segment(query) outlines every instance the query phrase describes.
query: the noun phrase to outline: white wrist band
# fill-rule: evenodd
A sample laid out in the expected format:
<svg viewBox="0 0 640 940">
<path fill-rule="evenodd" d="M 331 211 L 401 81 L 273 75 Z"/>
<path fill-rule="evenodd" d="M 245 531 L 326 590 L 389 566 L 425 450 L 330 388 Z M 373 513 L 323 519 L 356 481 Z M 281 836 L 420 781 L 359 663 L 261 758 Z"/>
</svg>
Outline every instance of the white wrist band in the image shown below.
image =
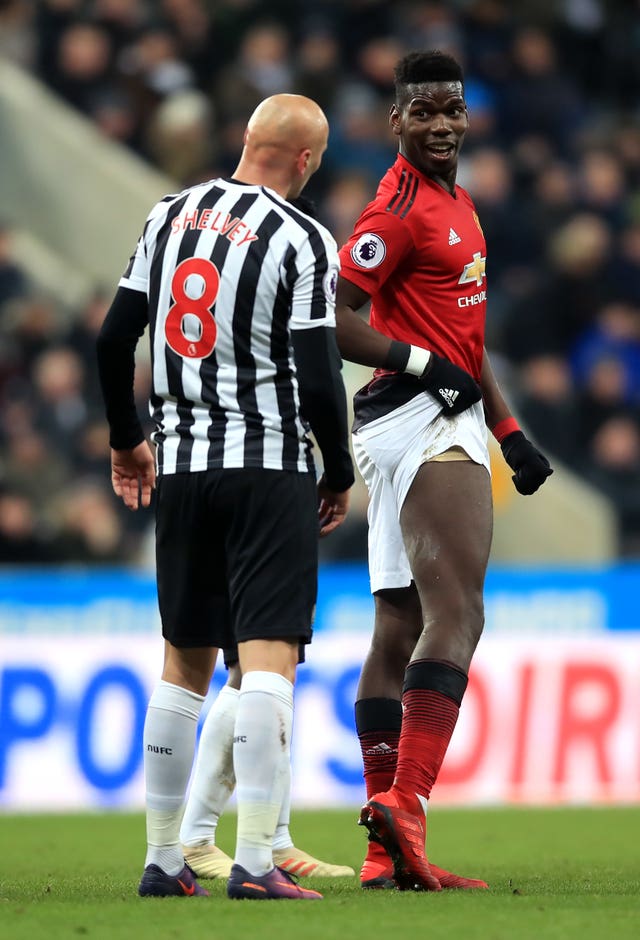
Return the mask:
<svg viewBox="0 0 640 940">
<path fill-rule="evenodd" d="M 408 361 L 404 371 L 419 377 L 421 377 L 430 360 L 431 354 L 428 350 L 412 345 Z"/>
</svg>

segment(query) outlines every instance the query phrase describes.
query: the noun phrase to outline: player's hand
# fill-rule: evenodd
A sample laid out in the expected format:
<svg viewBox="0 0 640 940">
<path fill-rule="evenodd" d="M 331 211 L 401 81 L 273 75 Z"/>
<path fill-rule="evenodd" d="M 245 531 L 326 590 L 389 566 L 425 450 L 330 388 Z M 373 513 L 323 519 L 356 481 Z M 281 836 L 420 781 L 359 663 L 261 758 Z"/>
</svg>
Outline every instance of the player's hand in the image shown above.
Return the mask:
<svg viewBox="0 0 640 940">
<path fill-rule="evenodd" d="M 535 493 L 553 471 L 547 459 L 525 436 L 520 429 L 507 435 L 500 444 L 506 462 L 515 472 L 512 479 L 518 492 L 523 495 L 530 495 Z"/>
<path fill-rule="evenodd" d="M 328 488 L 323 474 L 317 485 L 319 503 L 318 508 L 319 530 L 319 537 L 323 539 L 341 525 L 346 517 L 349 505 L 350 495 L 349 489 L 343 492 L 336 492 Z"/>
<path fill-rule="evenodd" d="M 134 448 L 126 450 L 111 450 L 112 484 L 114 491 L 123 501 L 130 510 L 137 510 L 139 506 L 149 507 L 151 498 L 151 493 L 155 486 L 156 473 L 155 468 L 155 461 L 151 450 L 147 442 L 143 441 Z"/>
<path fill-rule="evenodd" d="M 452 416 L 460 413 L 468 408 L 473 404 L 481 400 L 482 394 L 480 387 L 468 373 L 446 359 L 437 355 L 432 350 L 428 364 L 420 379 L 425 388 L 442 406 L 442 414 Z"/>
</svg>

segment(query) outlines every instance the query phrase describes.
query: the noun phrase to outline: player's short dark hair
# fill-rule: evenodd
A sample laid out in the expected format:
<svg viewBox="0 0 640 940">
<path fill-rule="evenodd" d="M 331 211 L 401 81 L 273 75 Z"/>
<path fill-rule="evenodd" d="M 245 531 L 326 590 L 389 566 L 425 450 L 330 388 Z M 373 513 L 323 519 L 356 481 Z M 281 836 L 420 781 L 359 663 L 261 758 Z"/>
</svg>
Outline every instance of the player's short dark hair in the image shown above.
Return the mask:
<svg viewBox="0 0 640 940">
<path fill-rule="evenodd" d="M 407 86 L 435 82 L 461 82 L 464 88 L 464 73 L 461 65 L 452 55 L 436 50 L 432 50 L 424 52 L 416 51 L 408 53 L 397 64 L 394 71 L 396 100 L 399 104 L 405 96 Z"/>
</svg>

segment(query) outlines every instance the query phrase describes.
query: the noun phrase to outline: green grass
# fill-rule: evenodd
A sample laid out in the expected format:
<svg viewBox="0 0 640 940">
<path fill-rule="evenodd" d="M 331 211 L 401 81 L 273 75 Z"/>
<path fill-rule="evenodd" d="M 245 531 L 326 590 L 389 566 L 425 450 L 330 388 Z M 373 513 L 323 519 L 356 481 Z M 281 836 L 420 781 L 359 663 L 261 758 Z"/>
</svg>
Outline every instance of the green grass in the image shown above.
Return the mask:
<svg viewBox="0 0 640 940">
<path fill-rule="evenodd" d="M 4 940 L 53 940 L 71 938 L 93 940 L 179 940 L 285 940 L 393 940 L 406 937 L 410 940 L 530 940 L 534 938 L 614 940 L 640 937 L 640 807 L 604 809 L 508 809 L 444 810 L 433 807 L 429 819 L 429 854 L 439 865 L 488 880 L 490 892 L 443 892 L 439 894 L 361 891 L 355 878 L 308 882 L 324 892 L 326 900 L 316 903 L 232 902 L 225 897 L 224 885 L 210 881 L 211 899 L 139 899 L 135 892 L 144 853 L 144 823 L 141 815 L 109 814 L 61 816 L 0 816 L 0 934 Z M 365 845 L 365 833 L 355 825 L 356 811 L 295 812 L 292 828 L 297 844 L 318 856 L 359 868 Z M 221 822 L 219 844 L 233 854 L 235 816 L 230 815 Z"/>
</svg>

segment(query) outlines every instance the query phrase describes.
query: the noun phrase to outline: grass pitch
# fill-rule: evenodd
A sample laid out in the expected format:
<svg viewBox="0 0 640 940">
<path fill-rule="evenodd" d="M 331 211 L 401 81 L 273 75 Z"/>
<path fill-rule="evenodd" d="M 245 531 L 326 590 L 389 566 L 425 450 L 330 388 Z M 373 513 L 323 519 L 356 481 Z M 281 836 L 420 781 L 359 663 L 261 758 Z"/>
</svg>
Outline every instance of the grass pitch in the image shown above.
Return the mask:
<svg viewBox="0 0 640 940">
<path fill-rule="evenodd" d="M 640 938 L 640 807 L 605 809 L 507 809 L 443 810 L 433 806 L 429 818 L 429 854 L 439 865 L 489 881 L 490 892 L 443 892 L 439 894 L 361 891 L 357 879 L 317 879 L 307 882 L 326 894 L 322 902 L 239 902 L 227 900 L 222 882 L 206 882 L 212 898 L 139 899 L 135 893 L 144 857 L 144 822 L 141 815 L 118 814 L 35 816 L 0 816 L 0 933 L 4 940 L 79 940 L 164 940 L 216 938 L 227 940 L 386 940 L 423 937 L 427 940 L 507 940 Z M 359 868 L 365 848 L 365 833 L 355 825 L 356 811 L 294 812 L 292 830 L 297 844 L 318 856 Z M 219 845 L 233 855 L 235 817 L 231 814 L 220 822 Z"/>
</svg>

